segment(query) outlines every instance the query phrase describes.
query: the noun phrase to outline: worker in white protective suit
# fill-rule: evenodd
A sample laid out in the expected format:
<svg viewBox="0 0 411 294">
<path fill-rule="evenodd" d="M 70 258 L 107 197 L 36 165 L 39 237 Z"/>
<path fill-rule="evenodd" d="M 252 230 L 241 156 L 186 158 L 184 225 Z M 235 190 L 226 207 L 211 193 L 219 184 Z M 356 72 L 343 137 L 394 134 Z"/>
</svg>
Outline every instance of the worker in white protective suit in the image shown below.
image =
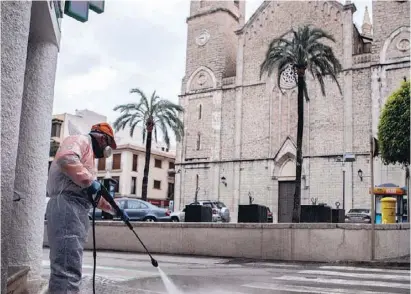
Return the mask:
<svg viewBox="0 0 411 294">
<path fill-rule="evenodd" d="M 96 199 L 101 189 L 101 185 L 96 179 L 95 158 L 106 158 L 110 156 L 112 149 L 116 149 L 113 130 L 107 122 L 93 125 L 88 135 L 76 135 L 67 137 L 61 144 L 50 167 L 47 185 L 47 192 L 50 198 L 47 207 L 47 232 L 50 251 L 50 276 L 48 292 L 52 294 L 71 294 L 80 293 L 80 287 L 82 275 L 82 261 L 84 245 L 87 239 L 90 224 L 88 214 L 92 206 L 91 200 Z M 97 207 L 112 214 L 112 207 L 100 196 Z"/>
</svg>

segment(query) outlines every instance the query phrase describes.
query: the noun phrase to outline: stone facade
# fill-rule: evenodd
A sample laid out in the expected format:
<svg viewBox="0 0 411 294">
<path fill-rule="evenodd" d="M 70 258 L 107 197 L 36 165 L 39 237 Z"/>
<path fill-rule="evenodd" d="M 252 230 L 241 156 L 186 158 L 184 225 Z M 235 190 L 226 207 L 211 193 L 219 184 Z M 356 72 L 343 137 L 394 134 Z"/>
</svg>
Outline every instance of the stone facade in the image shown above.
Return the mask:
<svg viewBox="0 0 411 294">
<path fill-rule="evenodd" d="M 348 1 L 345 5 L 335 1 L 265 1 L 246 23 L 244 23 L 245 1 L 192 1 L 188 20 L 188 34 L 186 60 L 186 72 L 183 79 L 180 103 L 186 110 L 183 118 L 185 125 L 185 137 L 181 144 L 177 144 L 175 208 L 181 208 L 193 200 L 197 187 L 199 199 L 220 199 L 230 208 L 234 222 L 237 217 L 237 204 L 247 204 L 250 194 L 257 203 L 267 205 L 273 212 L 274 222 L 278 221 L 280 189 L 281 183 L 295 180 L 295 150 L 297 123 L 297 88 L 284 73 L 281 78 L 281 92 L 277 85 L 277 72 L 270 77 L 264 76 L 260 79 L 259 70 L 269 43 L 273 38 L 287 35 L 291 29 L 307 24 L 326 29 L 337 40 L 332 46 L 344 69 L 338 78 L 342 91 L 342 96 L 335 83 L 326 79 L 326 96 L 322 96 L 318 82 L 308 75 L 308 88 L 311 101 L 305 104 L 303 155 L 302 203 L 307 204 L 314 198 L 333 206 L 338 200 L 342 205 L 343 169 L 345 173 L 345 209 L 370 207 L 369 187 L 370 183 L 369 136 L 376 133 L 379 112 L 387 96 L 399 86 L 404 76 L 409 77 L 410 62 L 409 55 L 409 40 L 410 4 L 406 1 L 375 1 L 372 6 L 374 25 L 368 24 L 369 18 L 364 16 L 366 35 L 361 34 L 352 22 L 356 7 Z M 404 172 L 398 167 L 382 167 L 376 159 L 375 183 L 393 182 L 404 186 Z M 355 153 L 356 162 L 343 164 L 338 160 L 345 153 Z M 359 169 L 365 171 L 363 181 L 356 175 Z M 368 35 L 373 26 L 373 36 Z M 222 183 L 221 178 L 225 178 L 226 184 Z"/>
</svg>

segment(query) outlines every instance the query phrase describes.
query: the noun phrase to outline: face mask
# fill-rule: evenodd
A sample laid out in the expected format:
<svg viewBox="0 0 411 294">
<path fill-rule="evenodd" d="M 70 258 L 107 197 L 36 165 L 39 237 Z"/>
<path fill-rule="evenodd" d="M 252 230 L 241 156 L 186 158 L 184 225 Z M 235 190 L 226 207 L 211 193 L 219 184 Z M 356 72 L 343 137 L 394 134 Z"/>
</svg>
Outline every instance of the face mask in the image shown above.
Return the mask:
<svg viewBox="0 0 411 294">
<path fill-rule="evenodd" d="M 109 146 L 108 146 L 104 148 L 103 154 L 104 158 L 109 158 L 112 154 L 112 148 Z"/>
</svg>

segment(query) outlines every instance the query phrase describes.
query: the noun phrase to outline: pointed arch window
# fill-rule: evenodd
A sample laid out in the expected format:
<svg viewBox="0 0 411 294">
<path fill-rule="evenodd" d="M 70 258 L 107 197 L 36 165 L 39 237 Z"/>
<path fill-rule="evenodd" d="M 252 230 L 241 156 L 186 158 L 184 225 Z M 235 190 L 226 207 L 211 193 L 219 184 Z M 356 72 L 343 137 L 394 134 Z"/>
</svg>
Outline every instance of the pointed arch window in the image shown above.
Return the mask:
<svg viewBox="0 0 411 294">
<path fill-rule="evenodd" d="M 202 117 L 202 106 L 200 103 L 198 113 L 198 119 L 200 120 Z"/>
<path fill-rule="evenodd" d="M 201 135 L 199 132 L 197 135 L 196 150 L 200 150 L 201 146 Z"/>
<path fill-rule="evenodd" d="M 196 191 L 198 189 L 199 185 L 199 176 L 197 173 L 196 178 Z"/>
</svg>

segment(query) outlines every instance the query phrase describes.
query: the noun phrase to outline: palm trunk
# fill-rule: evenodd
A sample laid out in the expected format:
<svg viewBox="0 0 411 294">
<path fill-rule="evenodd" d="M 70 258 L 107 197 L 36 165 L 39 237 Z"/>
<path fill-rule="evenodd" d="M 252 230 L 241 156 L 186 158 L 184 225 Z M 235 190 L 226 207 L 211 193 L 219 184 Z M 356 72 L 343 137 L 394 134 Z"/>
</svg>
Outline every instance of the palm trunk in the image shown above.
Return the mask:
<svg viewBox="0 0 411 294">
<path fill-rule="evenodd" d="M 148 180 L 150 164 L 151 153 L 152 135 L 152 130 L 147 130 L 146 147 L 146 151 L 145 162 L 143 178 L 142 185 L 142 196 L 141 196 L 143 201 L 147 201 L 148 184 Z"/>
<path fill-rule="evenodd" d="M 297 138 L 296 163 L 296 172 L 295 189 L 293 205 L 293 209 L 292 222 L 296 223 L 300 222 L 300 215 L 301 193 L 301 179 L 303 159 L 302 154 L 303 131 L 304 123 L 304 73 L 299 72 L 298 77 L 298 115 Z"/>
</svg>

